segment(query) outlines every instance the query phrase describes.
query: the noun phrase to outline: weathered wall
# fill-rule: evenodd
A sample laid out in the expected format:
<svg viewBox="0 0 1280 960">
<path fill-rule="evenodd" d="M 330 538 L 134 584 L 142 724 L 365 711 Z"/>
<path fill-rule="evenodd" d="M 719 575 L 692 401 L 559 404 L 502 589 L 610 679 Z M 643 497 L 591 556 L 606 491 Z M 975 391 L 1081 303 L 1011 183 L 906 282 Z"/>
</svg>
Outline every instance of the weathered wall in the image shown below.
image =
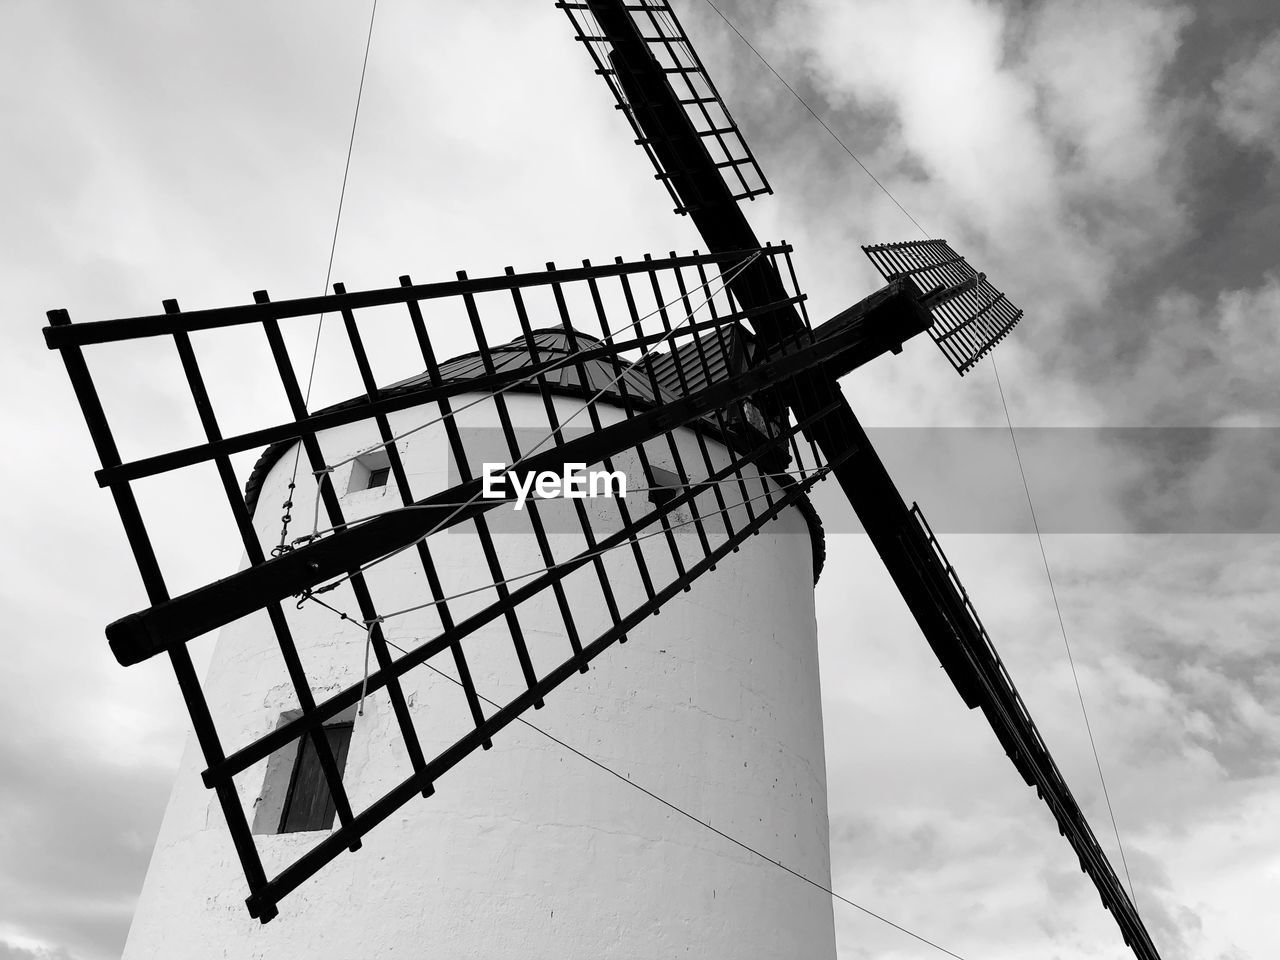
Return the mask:
<svg viewBox="0 0 1280 960">
<path fill-rule="evenodd" d="M 405 958 L 611 958 L 615 957 L 832 958 L 834 943 L 830 897 L 774 868 L 517 723 L 441 779 L 432 798 L 412 801 L 371 833 L 359 853 L 342 855 L 282 903 L 279 917 L 264 927 L 246 915 L 244 882 L 215 799 L 201 784 L 199 751 L 188 745 L 125 950 L 125 957 L 350 960 Z M 793 507 L 630 635 L 553 693 L 528 719 L 652 791 L 820 882 L 829 882 L 826 798 L 809 532 Z M 274 727 L 282 712 L 297 707 L 264 615 L 254 615 L 223 630 L 205 686 L 228 752 Z M 355 808 L 365 807 L 410 772 L 389 703 L 381 693 L 370 697 L 355 727 L 344 777 Z M 364 632 L 313 606 L 297 612 L 285 604 L 318 698 L 360 679 Z M 464 733 L 469 719 L 460 689 L 421 667 L 404 684 L 428 757 Z M 500 620 L 467 639 L 465 647 L 480 692 L 502 703 L 523 688 L 506 628 Z M 544 672 L 571 653 L 551 591 L 518 609 L 536 667 Z M 490 580 L 474 535 L 450 532 L 431 539 L 447 592 L 457 592 Z M 424 577 L 411 552 L 370 572 L 370 588 L 382 613 L 428 599 Z M 437 425 L 400 442 L 416 498 L 447 484 L 444 433 Z M 610 622 L 589 568 L 566 581 L 584 638 L 591 639 Z M 291 454 L 271 471 L 255 521 L 266 545 L 275 543 Z M 533 536 L 513 533 L 496 538 L 507 576 L 543 566 Z M 608 555 L 612 585 L 624 610 L 645 597 L 629 549 Z M 323 835 L 297 833 L 257 837 L 270 875 Z M 366 423 L 335 429 L 321 438 L 327 456 L 338 460 L 377 439 Z M 438 621 L 429 611 L 387 623 L 388 636 L 406 647 L 433 634 Z M 392 486 L 343 495 L 349 519 L 399 505 Z M 265 761 L 238 778 L 240 793 L 251 822 L 267 765 Z M 539 400 L 511 396 L 517 424 L 545 424 Z M 660 536 L 642 543 L 656 574 L 672 569 L 668 548 Z M 585 501 L 601 531 L 617 529 L 616 508 L 607 501 Z M 294 531 L 310 530 L 312 499 L 301 482 L 294 510 Z M 582 548 L 579 534 L 553 535 L 558 558 Z M 424 422 L 433 407 L 396 414 L 396 430 Z M 459 417 L 467 425 L 493 425 L 488 403 Z M 457 618 L 493 600 L 491 592 L 454 603 Z M 655 466 L 671 466 L 663 443 L 648 446 Z M 572 509 L 566 502 L 542 501 L 543 517 Z M 686 463 L 698 462 L 694 437 L 683 432 Z M 693 557 L 697 538 L 689 526 L 678 537 Z M 347 491 L 350 466 L 334 474 L 338 491 Z M 349 593 L 327 595 L 354 615 Z M 644 482 L 633 463 L 621 462 L 635 486 Z M 623 414 L 601 407 L 607 421 Z M 562 417 L 577 407 L 565 399 Z"/>
</svg>

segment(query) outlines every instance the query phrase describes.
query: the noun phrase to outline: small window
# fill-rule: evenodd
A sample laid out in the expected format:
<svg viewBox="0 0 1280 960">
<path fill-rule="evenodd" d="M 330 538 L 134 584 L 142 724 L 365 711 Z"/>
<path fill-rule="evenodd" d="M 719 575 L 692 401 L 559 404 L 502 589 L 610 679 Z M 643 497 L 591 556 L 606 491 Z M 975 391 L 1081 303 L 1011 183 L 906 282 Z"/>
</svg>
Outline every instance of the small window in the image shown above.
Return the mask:
<svg viewBox="0 0 1280 960">
<path fill-rule="evenodd" d="M 335 815 L 335 805 L 323 773 L 313 740 L 309 736 L 302 739 L 296 758 L 278 829 L 278 833 L 324 830 L 331 829 Z M 327 725 L 323 728 L 340 774 L 345 769 L 345 762 L 354 724 L 348 722 Z"/>
<path fill-rule="evenodd" d="M 358 458 L 352 463 L 347 488 L 348 495 L 370 490 L 385 490 L 391 482 L 391 468 L 388 455 L 384 452 L 379 451 L 367 454 Z"/>
<path fill-rule="evenodd" d="M 682 491 L 678 475 L 670 471 L 656 467 L 650 467 L 650 479 L 648 497 L 651 503 L 659 507 L 664 507 L 678 496 Z"/>
</svg>

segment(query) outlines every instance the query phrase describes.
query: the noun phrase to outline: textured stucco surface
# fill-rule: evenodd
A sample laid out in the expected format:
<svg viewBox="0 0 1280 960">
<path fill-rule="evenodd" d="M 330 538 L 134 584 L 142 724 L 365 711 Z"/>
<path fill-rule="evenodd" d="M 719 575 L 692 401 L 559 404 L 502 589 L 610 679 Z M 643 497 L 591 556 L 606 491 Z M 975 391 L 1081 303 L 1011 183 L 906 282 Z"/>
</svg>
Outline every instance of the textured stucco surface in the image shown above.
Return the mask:
<svg viewBox="0 0 1280 960">
<path fill-rule="evenodd" d="M 126 947 L 125 958 L 410 958 L 835 957 L 830 898 L 751 855 L 517 723 L 438 781 L 434 797 L 414 800 L 373 831 L 356 854 L 344 854 L 282 902 L 280 917 L 261 926 L 244 909 L 245 885 L 214 796 L 201 785 L 199 752 L 188 744 Z M 632 780 L 821 883 L 829 883 L 828 827 L 809 530 L 793 507 L 631 634 L 558 689 L 528 719 Z M 297 706 L 263 613 L 223 629 L 205 685 L 228 752 L 273 728 L 282 713 Z M 356 721 L 344 779 L 356 809 L 365 807 L 409 774 L 408 763 L 388 700 L 379 692 Z M 313 606 L 300 611 L 285 606 L 318 700 L 360 679 L 364 632 Z M 460 689 L 421 667 L 404 684 L 424 751 L 431 757 L 467 730 L 470 721 Z M 464 641 L 479 691 L 501 703 L 523 689 L 506 625 L 499 619 Z M 536 668 L 545 672 L 571 653 L 554 599 L 548 591 L 517 610 Z M 474 534 L 448 533 L 432 537 L 432 551 L 450 594 L 491 580 Z M 447 485 L 445 435 L 437 425 L 400 442 L 415 498 Z M 369 571 L 370 590 L 383 613 L 429 598 L 413 552 Z M 565 581 L 584 640 L 610 623 L 594 574 L 586 568 Z M 293 456 L 285 456 L 266 478 L 256 524 L 267 546 L 279 538 L 278 513 Z M 624 611 L 645 598 L 629 549 L 606 556 L 611 584 Z M 525 532 L 496 536 L 507 576 L 543 566 L 534 538 Z M 269 875 L 320 840 L 321 833 L 257 837 Z M 338 428 L 321 437 L 326 456 L 338 460 L 376 440 L 366 424 Z M 388 622 L 387 635 L 407 648 L 439 629 L 434 610 Z M 343 494 L 348 519 L 399 505 L 390 487 Z M 251 822 L 268 765 L 264 761 L 237 779 Z M 546 420 L 536 397 L 510 397 L 515 424 L 534 428 Z M 666 541 L 654 537 L 641 545 L 658 579 L 673 569 Z M 618 528 L 617 508 L 608 501 L 587 500 L 599 533 Z M 312 495 L 301 482 L 293 511 L 298 533 L 310 528 Z M 393 416 L 395 429 L 418 425 L 436 412 L 427 406 Z M 451 604 L 456 620 L 492 601 L 491 591 Z M 583 548 L 580 534 L 552 535 L 558 559 Z M 463 425 L 492 426 L 490 405 L 460 415 Z M 571 505 L 547 500 L 538 505 L 550 527 L 570 529 L 551 515 Z M 697 537 L 689 526 L 676 536 L 686 557 L 696 557 Z M 647 447 L 655 466 L 672 465 L 665 442 Z M 695 437 L 679 435 L 686 463 L 699 462 Z M 356 612 L 348 592 L 329 594 L 339 607 Z M 335 473 L 338 492 L 347 491 L 350 466 Z M 621 459 L 635 486 L 644 482 L 634 463 Z M 623 413 L 601 408 L 607 422 Z M 453 672 L 449 657 L 433 660 Z M 563 417 L 577 407 L 564 399 Z"/>
</svg>

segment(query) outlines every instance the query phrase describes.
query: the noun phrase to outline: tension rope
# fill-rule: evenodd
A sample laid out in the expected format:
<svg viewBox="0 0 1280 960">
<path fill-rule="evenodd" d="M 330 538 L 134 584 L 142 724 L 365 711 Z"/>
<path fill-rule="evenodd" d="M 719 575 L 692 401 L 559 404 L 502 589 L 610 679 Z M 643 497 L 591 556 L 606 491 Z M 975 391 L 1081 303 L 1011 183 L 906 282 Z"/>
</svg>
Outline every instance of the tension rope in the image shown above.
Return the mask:
<svg viewBox="0 0 1280 960">
<path fill-rule="evenodd" d="M 1100 782 L 1129 889 L 1130 899 L 1137 907 L 1124 849 L 1110 797 L 1080 684 L 1065 624 L 1035 510 L 1032 496 L 1020 453 L 1017 439 L 995 359 L 993 354 L 990 359 L 1019 472 L 1030 512 L 1055 610 Z M 934 238 L 849 147 L 845 142 L 770 63 L 751 42 L 712 0 L 704 0 L 805 109 L 912 223 L 927 240 Z"/>
</svg>

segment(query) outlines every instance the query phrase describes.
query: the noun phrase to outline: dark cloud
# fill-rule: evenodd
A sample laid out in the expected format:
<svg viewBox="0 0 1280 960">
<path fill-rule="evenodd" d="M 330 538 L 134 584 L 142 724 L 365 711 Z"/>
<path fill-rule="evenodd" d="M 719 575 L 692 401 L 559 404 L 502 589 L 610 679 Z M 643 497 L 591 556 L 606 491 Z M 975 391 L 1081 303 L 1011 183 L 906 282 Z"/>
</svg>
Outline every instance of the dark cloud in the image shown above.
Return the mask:
<svg viewBox="0 0 1280 960">
<path fill-rule="evenodd" d="M 7 826 L 0 834 L 0 861 L 22 865 L 17 872 L 0 874 L 0 921 L 21 930 L 23 935 L 49 944 L 60 944 L 87 960 L 119 954 L 150 854 L 173 770 L 164 766 L 118 763 L 93 747 L 91 730 L 82 730 L 80 742 L 50 737 L 28 718 L 7 715 L 2 719 L 6 729 L 27 729 L 26 736 L 0 741 L 0 765 L 7 773 L 0 787 L 0 818 Z"/>
</svg>

